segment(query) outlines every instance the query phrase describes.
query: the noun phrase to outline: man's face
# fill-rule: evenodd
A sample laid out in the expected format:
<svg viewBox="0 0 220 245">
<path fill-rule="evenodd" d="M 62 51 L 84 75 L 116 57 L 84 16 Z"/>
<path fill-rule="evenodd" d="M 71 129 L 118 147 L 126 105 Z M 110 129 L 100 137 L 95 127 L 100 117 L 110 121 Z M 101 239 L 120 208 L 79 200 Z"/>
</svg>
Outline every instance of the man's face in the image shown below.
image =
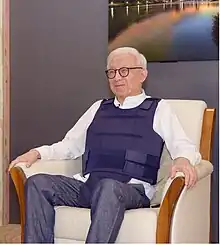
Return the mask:
<svg viewBox="0 0 220 245">
<path fill-rule="evenodd" d="M 111 79 L 109 79 L 110 88 L 117 98 L 124 99 L 129 96 L 133 96 L 141 93 L 142 89 L 142 84 L 144 80 L 145 80 L 147 76 L 147 72 L 146 69 L 141 69 L 139 64 L 138 66 L 137 58 L 131 54 L 119 54 L 121 55 L 116 55 L 111 61 L 109 65 L 108 69 L 119 69 L 124 67 L 129 68 L 138 68 L 136 69 L 129 69 L 129 74 L 125 77 L 123 77 L 123 75 L 126 75 L 126 70 L 128 69 L 122 69 L 120 70 L 122 75 L 122 77 L 119 73 L 119 71 L 117 70 L 115 77 Z"/>
</svg>

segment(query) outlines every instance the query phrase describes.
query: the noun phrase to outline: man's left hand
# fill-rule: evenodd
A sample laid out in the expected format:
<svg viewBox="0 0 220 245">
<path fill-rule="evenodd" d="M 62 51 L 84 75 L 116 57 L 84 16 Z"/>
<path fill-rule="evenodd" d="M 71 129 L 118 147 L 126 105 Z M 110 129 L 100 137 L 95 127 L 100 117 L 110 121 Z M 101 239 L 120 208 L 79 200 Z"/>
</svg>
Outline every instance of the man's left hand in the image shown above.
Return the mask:
<svg viewBox="0 0 220 245">
<path fill-rule="evenodd" d="M 188 159 L 181 157 L 175 159 L 171 169 L 171 173 L 170 177 L 173 178 L 175 177 L 177 171 L 178 172 L 183 172 L 183 173 L 185 177 L 185 184 L 187 188 L 190 188 L 194 186 L 197 181 L 198 177 L 194 166 L 191 165 Z"/>
</svg>

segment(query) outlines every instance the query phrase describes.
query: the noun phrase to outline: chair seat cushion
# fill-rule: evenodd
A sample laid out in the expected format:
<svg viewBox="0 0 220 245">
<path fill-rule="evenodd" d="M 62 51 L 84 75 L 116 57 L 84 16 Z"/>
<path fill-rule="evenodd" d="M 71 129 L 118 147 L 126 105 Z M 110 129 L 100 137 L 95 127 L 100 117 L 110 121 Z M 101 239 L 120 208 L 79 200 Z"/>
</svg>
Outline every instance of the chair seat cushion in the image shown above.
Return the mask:
<svg viewBox="0 0 220 245">
<path fill-rule="evenodd" d="M 159 209 L 155 208 L 140 208 L 142 209 L 127 210 L 116 242 L 119 243 L 156 243 L 156 235 L 157 217 Z M 70 241 L 71 240 L 80 242 L 85 241 L 88 231 L 90 223 L 90 211 L 89 209 L 69 207 L 65 206 L 60 206 L 55 208 L 56 215 L 55 216 L 55 241 L 59 242 L 60 241 L 64 242 L 66 240 Z"/>
</svg>

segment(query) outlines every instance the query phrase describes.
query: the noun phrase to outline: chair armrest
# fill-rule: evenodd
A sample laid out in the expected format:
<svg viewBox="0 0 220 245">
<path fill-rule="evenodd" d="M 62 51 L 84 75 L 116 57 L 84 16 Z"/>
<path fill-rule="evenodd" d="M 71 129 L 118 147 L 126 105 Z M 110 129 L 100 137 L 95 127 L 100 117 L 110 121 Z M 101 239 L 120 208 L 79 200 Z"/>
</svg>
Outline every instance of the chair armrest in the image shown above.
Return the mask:
<svg viewBox="0 0 220 245">
<path fill-rule="evenodd" d="M 188 189 L 184 187 L 179 197 L 177 202 L 172 216 L 172 220 L 170 228 L 170 235 L 169 242 L 172 243 L 192 243 L 190 244 L 199 243 L 209 243 L 210 225 L 210 209 L 211 187 L 211 175 L 209 175 L 200 179 L 193 188 Z"/>
<path fill-rule="evenodd" d="M 14 167 L 17 168 L 21 168 L 27 178 L 35 174 L 41 173 L 45 173 L 55 175 L 64 175 L 68 177 L 72 177 L 73 175 L 77 173 L 81 173 L 81 158 L 77 158 L 79 159 L 71 160 L 39 160 L 32 165 L 31 167 L 27 168 L 23 162 L 19 163 Z"/>
<path fill-rule="evenodd" d="M 176 178 L 171 179 L 171 178 L 168 179 L 164 188 L 163 197 L 161 204 L 159 213 L 158 218 L 156 240 L 157 238 L 157 243 L 169 243 L 170 241 L 171 223 L 176 209 L 176 205 L 181 201 L 181 196 L 188 192 L 192 193 L 193 192 L 195 197 L 196 197 L 198 192 L 196 187 L 202 185 L 199 183 L 203 182 L 203 179 L 207 179 L 206 177 L 210 176 L 213 170 L 213 166 L 212 165 L 209 161 L 203 160 L 199 163 L 199 164 L 195 166 L 197 173 L 198 177 L 198 181 L 196 185 L 192 188 L 188 190 L 185 186 L 185 179 L 183 173 L 177 173 L 175 177 Z"/>
<path fill-rule="evenodd" d="M 213 167 L 212 163 L 206 160 L 202 160 L 200 163 L 195 166 L 196 172 L 197 172 L 198 180 L 198 181 L 207 176 L 213 172 Z M 163 191 L 162 202 L 171 184 L 174 180 L 175 178 L 180 177 L 184 177 L 184 174 L 182 172 L 178 172 L 175 177 L 174 179 L 168 178 Z"/>
<path fill-rule="evenodd" d="M 24 186 L 26 179 L 35 174 L 42 173 L 44 173 L 56 175 L 64 175 L 68 177 L 72 177 L 74 174 L 82 172 L 81 171 L 81 158 L 79 158 L 75 160 L 60 160 L 52 161 L 39 160 L 30 167 L 28 169 L 23 162 L 18 164 L 10 170 L 10 174 L 14 184 L 18 197 L 20 210 L 21 230 L 21 241 L 23 241 L 24 237 L 24 233 L 25 211 L 25 201 Z"/>
</svg>

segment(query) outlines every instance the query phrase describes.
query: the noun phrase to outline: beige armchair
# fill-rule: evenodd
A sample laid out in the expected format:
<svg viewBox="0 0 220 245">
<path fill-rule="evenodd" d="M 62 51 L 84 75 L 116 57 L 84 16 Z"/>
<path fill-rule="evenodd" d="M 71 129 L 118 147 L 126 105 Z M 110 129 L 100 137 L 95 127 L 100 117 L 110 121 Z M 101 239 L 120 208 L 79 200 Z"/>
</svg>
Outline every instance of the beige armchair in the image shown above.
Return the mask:
<svg viewBox="0 0 220 245">
<path fill-rule="evenodd" d="M 210 221 L 210 194 L 211 190 L 210 186 L 211 174 L 213 170 L 212 164 L 210 163 L 212 139 L 215 109 L 208 109 L 206 103 L 202 101 L 191 100 L 168 100 L 175 111 L 187 134 L 200 150 L 203 160 L 196 167 L 199 179 L 196 185 L 191 189 L 184 188 L 184 177 L 182 173 L 178 173 L 172 181 L 168 176 L 168 168 L 172 161 L 168 152 L 165 146 L 161 161 L 161 166 L 156 187 L 157 191 L 155 196 L 151 203 L 151 208 L 146 208 L 126 211 L 125 217 L 118 235 L 117 243 L 209 243 Z M 34 164 L 31 168 L 26 168 L 24 163 L 19 164 L 10 171 L 19 198 L 22 233 L 23 239 L 23 232 L 25 212 L 24 208 L 24 185 L 25 181 L 28 177 L 37 173 L 45 173 L 65 175 L 71 177 L 76 173 L 81 171 L 81 159 L 72 160 L 46 161 L 40 160 Z M 55 208 L 56 212 L 54 229 L 55 233 L 55 243 L 84 243 L 90 223 L 90 213 L 88 209 L 61 206 Z"/>
</svg>

